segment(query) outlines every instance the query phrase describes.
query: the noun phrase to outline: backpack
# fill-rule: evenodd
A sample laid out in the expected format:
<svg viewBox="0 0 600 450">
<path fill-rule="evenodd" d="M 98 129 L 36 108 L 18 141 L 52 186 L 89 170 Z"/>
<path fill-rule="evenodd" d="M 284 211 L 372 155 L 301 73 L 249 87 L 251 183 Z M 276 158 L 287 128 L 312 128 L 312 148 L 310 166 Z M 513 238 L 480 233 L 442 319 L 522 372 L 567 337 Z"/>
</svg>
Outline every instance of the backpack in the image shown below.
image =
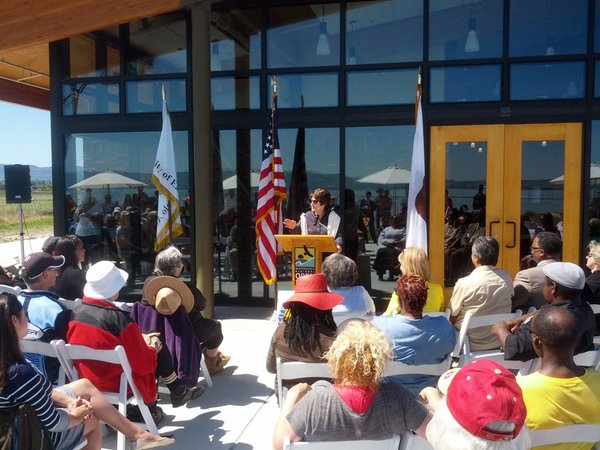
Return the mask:
<svg viewBox="0 0 600 450">
<path fill-rule="evenodd" d="M 29 404 L 25 403 L 15 407 L 0 410 L 0 450 L 53 450 L 53 446 L 47 432 L 39 420 L 35 411 Z"/>
</svg>

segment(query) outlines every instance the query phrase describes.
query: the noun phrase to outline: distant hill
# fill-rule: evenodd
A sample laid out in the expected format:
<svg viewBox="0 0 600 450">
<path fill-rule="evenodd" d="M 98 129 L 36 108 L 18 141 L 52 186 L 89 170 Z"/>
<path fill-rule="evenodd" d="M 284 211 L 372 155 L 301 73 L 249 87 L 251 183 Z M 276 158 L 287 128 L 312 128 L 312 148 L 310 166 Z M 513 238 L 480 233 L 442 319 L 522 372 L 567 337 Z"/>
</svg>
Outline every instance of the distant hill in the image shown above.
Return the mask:
<svg viewBox="0 0 600 450">
<path fill-rule="evenodd" d="M 34 165 L 30 165 L 30 176 L 32 182 L 52 182 L 52 167 L 39 167 Z M 0 163 L 0 183 L 4 183 L 4 177 L 5 179 L 4 170 L 4 165 Z"/>
</svg>

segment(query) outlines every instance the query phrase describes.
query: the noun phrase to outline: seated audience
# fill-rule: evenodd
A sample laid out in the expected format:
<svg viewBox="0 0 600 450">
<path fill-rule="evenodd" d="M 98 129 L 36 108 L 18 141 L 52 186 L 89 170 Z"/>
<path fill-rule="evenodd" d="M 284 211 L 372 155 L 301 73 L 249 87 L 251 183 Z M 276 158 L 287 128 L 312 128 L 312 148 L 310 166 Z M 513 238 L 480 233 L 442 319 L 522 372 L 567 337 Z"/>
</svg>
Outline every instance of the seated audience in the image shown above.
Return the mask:
<svg viewBox="0 0 600 450">
<path fill-rule="evenodd" d="M 350 320 L 333 343 L 326 356 L 335 383 L 319 381 L 311 386 L 304 383 L 298 384 L 289 391 L 274 432 L 273 445 L 274 450 L 281 450 L 284 436 L 288 436 L 292 442 L 374 439 L 383 439 L 411 430 L 423 437 L 431 415 L 417 397 L 397 383 L 382 381 L 386 365 L 392 354 L 388 340 L 376 326 L 364 320 Z"/>
<path fill-rule="evenodd" d="M 531 335 L 533 348 L 541 360 L 541 366 L 539 371 L 517 379 L 522 390 L 527 412 L 526 425 L 532 429 L 549 429 L 572 424 L 600 424 L 600 373 L 593 370 L 577 366 L 573 360 L 574 350 L 581 333 L 576 316 L 567 309 L 556 306 L 548 306 L 543 308 L 533 317 L 531 325 Z M 571 443 L 562 445 L 552 446 L 553 449 L 588 450 L 595 447 L 592 443 Z"/>
<path fill-rule="evenodd" d="M 195 388 L 188 388 L 181 384 L 173 368 L 172 359 L 167 347 L 163 345 L 157 333 L 142 334 L 138 326 L 133 322 L 128 313 L 115 306 L 113 302 L 118 298 L 119 292 L 126 282 L 128 274 L 108 261 L 100 261 L 89 268 L 86 275 L 87 282 L 84 291 L 83 301 L 74 305 L 67 335 L 68 342 L 98 349 L 112 349 L 119 345 L 123 346 L 131 366 L 134 380 L 144 400 L 148 404 L 157 424 L 165 415 L 155 402 L 157 392 L 156 375 L 161 376 L 170 392 L 171 402 L 174 407 L 179 407 L 203 393 Z M 102 362 L 81 360 L 74 363 L 80 376 L 90 379 L 101 391 L 118 392 L 121 372 L 118 366 Z"/>
<path fill-rule="evenodd" d="M 393 347 L 394 359 L 410 365 L 429 364 L 435 364 L 444 361 L 452 351 L 456 342 L 456 330 L 444 316 L 423 316 L 423 309 L 427 296 L 427 282 L 417 275 L 402 275 L 397 281 L 397 290 L 401 305 L 401 312 L 394 316 L 378 316 L 373 321 L 384 333 L 391 342 Z M 435 386 L 439 377 L 428 375 L 397 375 L 389 378 L 392 381 L 401 383 L 408 389 L 417 394 L 426 386 Z"/>
<path fill-rule="evenodd" d="M 54 291 L 59 297 L 71 300 L 83 297 L 83 289 L 86 284 L 85 273 L 81 268 L 81 264 L 86 260 L 86 251 L 82 242 L 76 235 L 68 235 L 60 238 L 55 245 L 53 255 L 62 255 L 65 259 L 65 263 L 54 287 Z"/>
<path fill-rule="evenodd" d="M 482 359 L 472 363 L 459 370 L 453 369 L 452 378 L 445 379 L 441 386 L 448 386 L 443 398 L 435 388 L 426 388 L 420 394 L 435 411 L 426 431 L 427 439 L 435 450 L 525 450 L 529 448 L 529 440 L 524 422 L 528 411 L 525 406 L 522 393 L 513 374 L 496 362 Z"/>
<path fill-rule="evenodd" d="M 63 256 L 52 256 L 44 252 L 33 252 L 24 259 L 21 275 L 27 285 L 27 289 L 21 291 L 18 297 L 29 320 L 29 328 L 25 339 L 32 340 L 40 340 L 44 342 L 49 342 L 55 339 L 66 339 L 68 326 L 71 315 L 70 311 L 60 303 L 57 295 L 49 291 L 55 285 L 60 268 L 64 265 L 65 260 Z M 57 380 L 60 365 L 58 359 L 35 354 L 27 354 L 28 359 L 54 384 Z"/>
<path fill-rule="evenodd" d="M 102 449 L 102 434 L 99 425 L 101 420 L 126 435 L 131 441 L 136 442 L 136 450 L 164 447 L 172 444 L 176 441 L 171 438 L 164 438 L 146 431 L 123 417 L 92 383 L 83 379 L 53 389 L 49 380 L 33 366 L 26 361 L 19 348 L 19 339 L 23 339 L 27 333 L 28 321 L 22 305 L 13 294 L 0 294 L 0 360 L 4 366 L 0 368 L 0 408 L 10 408 L 25 403 L 31 405 L 47 432 L 54 449 L 59 450 L 71 450 L 84 438 L 88 439 L 86 449 L 97 450 Z"/>
<path fill-rule="evenodd" d="M 581 295 L 582 299 L 591 304 L 600 304 L 600 241 L 592 240 L 588 247 L 588 252 L 586 258 L 586 266 L 592 272 L 586 278 L 584 287 Z M 600 332 L 600 314 L 595 314 L 596 322 L 596 333 Z"/>
<path fill-rule="evenodd" d="M 423 249 L 418 247 L 408 247 L 401 252 L 398 258 L 401 273 L 405 275 L 417 275 L 427 281 L 427 300 L 423 310 L 425 312 L 439 312 L 444 311 L 445 306 L 443 290 L 441 285 L 429 281 L 431 274 L 427 255 Z M 401 308 L 396 290 L 392 295 L 384 315 L 393 315 L 399 313 Z"/>
<path fill-rule="evenodd" d="M 450 302 L 451 313 L 450 320 L 459 331 L 466 314 L 469 310 L 474 315 L 487 315 L 503 313 L 509 313 L 511 309 L 511 298 L 513 294 L 513 287 L 512 280 L 507 272 L 496 267 L 499 255 L 499 243 L 494 237 L 480 236 L 473 242 L 471 259 L 475 268 L 468 276 L 457 279 Z M 480 327 L 468 332 L 471 347 L 472 351 L 478 351 L 499 348 L 499 343 L 496 336 L 491 333 L 489 327 Z"/>
<path fill-rule="evenodd" d="M 219 321 L 203 317 L 202 311 L 206 306 L 206 299 L 198 288 L 191 283 L 185 283 L 187 287 L 191 290 L 194 300 L 193 306 L 188 313 L 197 338 L 204 347 L 204 353 L 208 370 L 212 374 L 216 374 L 222 372 L 225 366 L 229 361 L 231 357 L 221 352 L 219 348 L 223 340 L 223 336 L 221 324 Z M 155 295 L 162 286 L 160 282 L 152 281 L 159 276 L 165 276 L 177 278 L 181 275 L 184 267 L 182 254 L 177 247 L 170 246 L 159 253 L 155 259 L 155 266 L 152 275 L 147 278 L 144 283 L 144 293 L 152 292 Z M 149 283 L 153 283 L 152 289 L 149 289 Z M 149 302 L 151 299 L 146 297 Z"/>
<path fill-rule="evenodd" d="M 335 339 L 337 327 L 332 314 L 332 309 L 343 301 L 343 297 L 339 295 L 328 291 L 326 280 L 323 274 L 319 273 L 300 277 L 296 281 L 295 292 L 283 305 L 286 310 L 283 322 L 278 325 L 271 340 L 267 355 L 266 364 L 267 372 L 276 373 L 276 358 L 279 357 L 285 361 L 321 362 L 324 354 L 329 348 Z M 300 380 L 285 381 L 284 386 L 290 388 Z"/>
<path fill-rule="evenodd" d="M 596 326 L 593 313 L 588 303 L 581 299 L 580 295 L 584 287 L 585 277 L 582 269 L 574 263 L 555 262 L 543 266 L 542 270 L 546 277 L 543 293 L 548 304 L 562 307 L 574 313 L 576 317 L 578 328 L 581 332 L 575 347 L 575 354 L 593 349 L 593 337 Z M 534 313 L 526 314 L 510 321 L 503 321 L 497 324 L 492 328 L 492 332 L 496 334 L 504 350 L 504 359 L 526 361 L 537 357 L 532 342 L 531 333 L 531 317 L 536 315 L 539 310 Z M 540 310 L 549 307 L 545 305 Z"/>
<path fill-rule="evenodd" d="M 341 295 L 344 299 L 342 302 L 333 308 L 333 315 L 334 319 L 338 325 L 345 320 L 351 318 L 369 318 L 375 315 L 375 305 L 373 300 L 364 287 L 355 285 L 358 278 L 358 269 L 356 263 L 348 257 L 338 253 L 334 253 L 325 258 L 322 265 L 322 272 L 326 279 L 329 291 Z"/>
<path fill-rule="evenodd" d="M 393 281 L 399 272 L 397 266 L 397 259 L 400 252 L 405 246 L 406 231 L 405 224 L 405 214 L 395 214 L 391 219 L 391 224 L 383 229 L 378 236 L 378 250 L 373 265 L 373 269 L 377 272 L 379 280 L 383 280 L 384 274 L 389 271 L 388 281 Z"/>
</svg>

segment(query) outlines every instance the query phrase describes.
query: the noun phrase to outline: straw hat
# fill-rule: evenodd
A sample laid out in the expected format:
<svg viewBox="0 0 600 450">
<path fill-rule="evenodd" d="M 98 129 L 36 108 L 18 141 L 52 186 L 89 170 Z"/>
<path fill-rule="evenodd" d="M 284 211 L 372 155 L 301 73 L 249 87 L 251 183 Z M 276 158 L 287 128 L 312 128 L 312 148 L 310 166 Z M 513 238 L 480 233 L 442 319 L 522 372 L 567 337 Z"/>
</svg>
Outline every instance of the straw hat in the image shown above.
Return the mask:
<svg viewBox="0 0 600 450">
<path fill-rule="evenodd" d="M 160 314 L 167 315 L 172 315 L 182 304 L 188 313 L 194 305 L 194 299 L 193 294 L 189 287 L 182 281 L 177 278 L 170 276 L 159 276 L 152 279 L 144 286 L 143 295 L 147 302 L 154 307 Z"/>
</svg>

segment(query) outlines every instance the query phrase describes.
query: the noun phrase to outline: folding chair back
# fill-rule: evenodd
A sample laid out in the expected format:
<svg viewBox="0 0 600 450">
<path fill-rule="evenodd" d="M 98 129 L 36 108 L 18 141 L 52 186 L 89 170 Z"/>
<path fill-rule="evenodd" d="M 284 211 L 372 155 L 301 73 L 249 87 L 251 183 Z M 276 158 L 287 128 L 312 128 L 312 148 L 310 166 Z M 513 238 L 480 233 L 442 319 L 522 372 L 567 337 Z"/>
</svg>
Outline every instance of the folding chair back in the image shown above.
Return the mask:
<svg viewBox="0 0 600 450">
<path fill-rule="evenodd" d="M 572 424 L 551 429 L 541 430 L 528 430 L 532 448 L 537 446 L 550 445 L 565 443 L 587 442 L 600 444 L 600 424 Z"/>
<path fill-rule="evenodd" d="M 330 379 L 331 375 L 327 363 L 313 363 L 292 361 L 288 362 L 284 362 L 277 356 L 276 361 L 277 385 L 279 402 L 282 406 L 288 389 L 283 386 L 283 382 L 287 380 L 307 378 L 315 378 Z"/>
<path fill-rule="evenodd" d="M 60 341 L 64 345 L 64 340 L 53 340 L 52 342 L 48 343 L 37 340 L 32 340 L 20 339 L 20 346 L 23 353 L 35 355 L 42 355 L 46 357 L 56 358 L 60 363 L 60 357 L 57 345 Z M 58 372 L 57 385 L 59 386 L 65 384 L 66 380 L 66 374 L 62 362 Z"/>
<path fill-rule="evenodd" d="M 75 368 L 74 361 L 83 360 L 91 360 L 120 365 L 122 370 L 118 392 L 102 392 L 111 403 L 118 405 L 118 409 L 121 414 L 126 415 L 126 408 L 129 403 L 135 400 L 139 408 L 145 423 L 147 430 L 158 435 L 158 430 L 150 412 L 133 380 L 131 367 L 124 349 L 121 345 L 117 346 L 111 350 L 100 350 L 81 345 L 64 344 L 64 342 L 57 345 L 59 353 L 60 360 L 65 372 L 70 372 L 69 377 L 73 380 L 78 379 L 78 374 Z M 126 436 L 119 432 L 117 440 L 117 450 L 126 450 Z M 130 388 L 132 395 L 127 395 Z"/>
<path fill-rule="evenodd" d="M 284 450 L 302 449 L 311 450 L 362 450 L 366 449 L 373 450 L 398 450 L 400 442 L 400 435 L 395 434 L 391 437 L 383 440 L 360 440 L 308 442 L 290 442 L 289 437 L 284 437 Z"/>
</svg>

